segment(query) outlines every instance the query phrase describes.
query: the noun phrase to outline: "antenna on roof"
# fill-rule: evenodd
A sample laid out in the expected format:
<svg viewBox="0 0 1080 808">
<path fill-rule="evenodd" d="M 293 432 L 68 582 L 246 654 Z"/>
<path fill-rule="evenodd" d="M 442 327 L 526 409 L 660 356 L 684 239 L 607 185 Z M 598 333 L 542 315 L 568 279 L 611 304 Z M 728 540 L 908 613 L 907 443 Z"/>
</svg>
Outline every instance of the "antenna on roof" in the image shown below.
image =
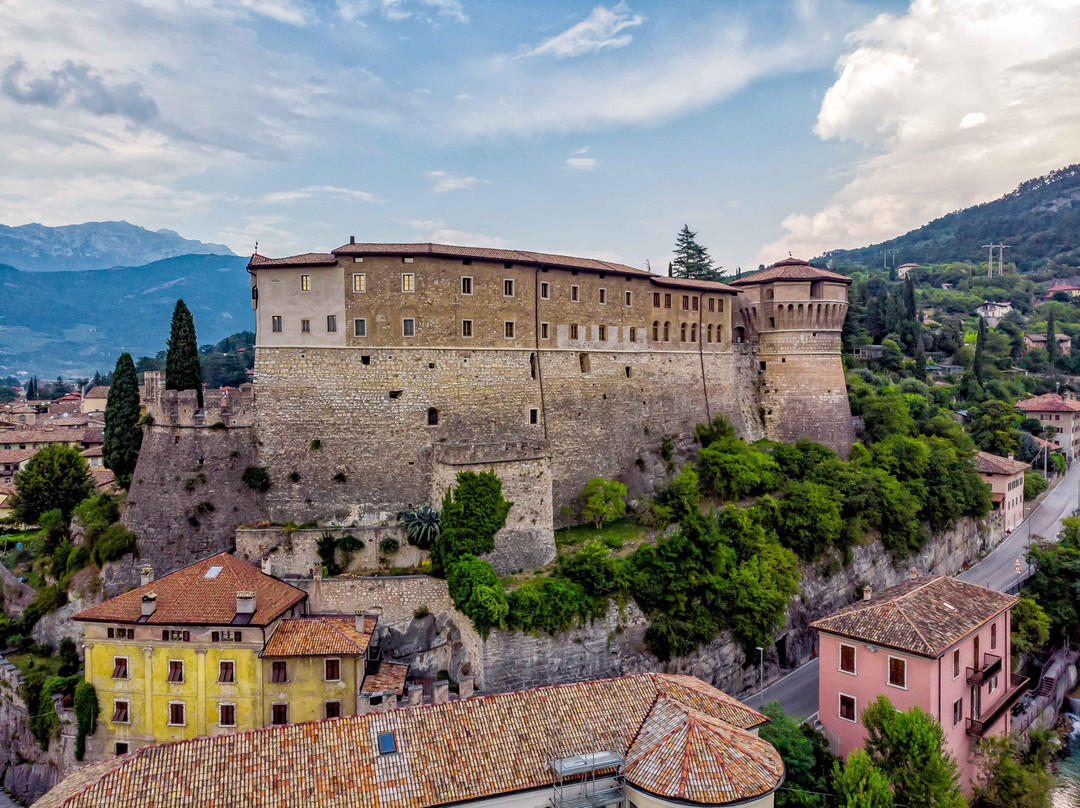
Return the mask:
<svg viewBox="0 0 1080 808">
<path fill-rule="evenodd" d="M 258 255 L 258 242 L 256 239 L 255 243 L 254 254 L 257 255 Z"/>
</svg>

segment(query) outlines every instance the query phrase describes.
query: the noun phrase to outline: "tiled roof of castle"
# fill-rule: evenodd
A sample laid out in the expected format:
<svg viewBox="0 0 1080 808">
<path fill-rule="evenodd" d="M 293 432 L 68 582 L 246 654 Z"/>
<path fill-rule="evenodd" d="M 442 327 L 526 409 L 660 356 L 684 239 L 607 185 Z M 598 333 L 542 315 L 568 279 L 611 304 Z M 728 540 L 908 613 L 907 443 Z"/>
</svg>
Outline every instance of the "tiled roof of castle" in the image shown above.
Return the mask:
<svg viewBox="0 0 1080 808">
<path fill-rule="evenodd" d="M 156 594 L 156 609 L 145 622 L 151 625 L 187 624 L 192 625 L 231 625 L 236 615 L 236 592 L 250 591 L 255 593 L 256 610 L 248 624 L 260 626 L 268 624 L 307 596 L 303 591 L 263 573 L 254 566 L 227 553 L 220 553 L 174 572 L 74 615 L 74 620 L 135 623 L 140 621 L 143 594 Z"/>
<path fill-rule="evenodd" d="M 1016 404 L 1017 409 L 1027 412 L 1080 412 L 1080 401 L 1069 399 L 1054 393 L 1048 393 L 1023 400 Z"/>
<path fill-rule="evenodd" d="M 745 730 L 766 723 L 762 715 L 693 677 L 642 674 L 620 678 L 554 686 L 300 724 L 287 725 L 150 746 L 78 771 L 36 803 L 37 808 L 248 808 L 343 808 L 426 808 L 552 786 L 550 758 L 598 751 L 593 729 L 603 737 L 599 745 L 627 754 L 627 783 L 668 799 L 718 803 L 744 801 L 770 793 L 781 784 L 784 772 L 779 754 L 769 744 Z M 379 755 L 378 735 L 393 731 L 398 751 Z"/>
<path fill-rule="evenodd" d="M 834 614 L 811 623 L 811 628 L 873 644 L 886 646 L 933 658 L 939 657 L 959 640 L 1016 602 L 1016 597 L 946 576 L 916 578 L 890 588 L 868 601 L 860 601 Z"/>
<path fill-rule="evenodd" d="M 329 266 L 336 265 L 337 259 L 335 255 L 327 253 L 314 253 L 310 252 L 297 255 L 273 259 L 254 253 L 249 261 L 248 268 L 257 267 L 274 267 Z"/>
<path fill-rule="evenodd" d="M 733 293 L 739 291 L 731 287 L 727 282 L 681 278 L 670 277 L 655 275 L 650 278 L 656 285 L 705 290 L 725 291 Z"/>
<path fill-rule="evenodd" d="M 810 280 L 831 280 L 851 284 L 852 278 L 841 274 L 819 269 L 800 259 L 788 258 L 774 264 L 764 270 L 740 277 L 730 281 L 731 285 L 736 286 L 775 281 L 795 280 L 799 281 Z"/>
<path fill-rule="evenodd" d="M 384 662 L 380 662 L 377 672 L 365 677 L 362 686 L 362 693 L 377 693 L 394 692 L 400 694 L 404 692 L 409 665 Z"/>
<path fill-rule="evenodd" d="M 973 460 L 976 471 L 980 473 L 1010 475 L 1020 473 L 1030 468 L 1030 464 L 999 456 L 983 451 L 979 451 Z"/>
<path fill-rule="evenodd" d="M 284 657 L 334 655 L 352 656 L 364 654 L 370 642 L 372 628 L 365 622 L 363 626 L 364 631 L 357 631 L 354 619 L 323 617 L 288 618 L 280 621 L 261 652 L 262 657 Z"/>
</svg>

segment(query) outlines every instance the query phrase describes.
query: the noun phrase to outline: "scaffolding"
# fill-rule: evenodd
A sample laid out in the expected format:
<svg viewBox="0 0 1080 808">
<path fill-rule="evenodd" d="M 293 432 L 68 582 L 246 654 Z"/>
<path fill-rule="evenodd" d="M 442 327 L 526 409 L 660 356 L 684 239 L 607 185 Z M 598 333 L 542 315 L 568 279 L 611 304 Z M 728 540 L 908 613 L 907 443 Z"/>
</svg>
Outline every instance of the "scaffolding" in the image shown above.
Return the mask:
<svg viewBox="0 0 1080 808">
<path fill-rule="evenodd" d="M 586 723 L 585 734 L 588 751 L 576 752 L 570 748 L 571 744 L 558 727 L 553 730 L 548 765 L 552 772 L 553 791 L 551 801 L 553 808 L 600 808 L 621 803 L 623 799 L 622 770 L 625 761 L 622 738 L 627 736 L 609 738 L 607 743 Z M 612 734 L 617 735 L 619 730 L 613 727 Z"/>
</svg>

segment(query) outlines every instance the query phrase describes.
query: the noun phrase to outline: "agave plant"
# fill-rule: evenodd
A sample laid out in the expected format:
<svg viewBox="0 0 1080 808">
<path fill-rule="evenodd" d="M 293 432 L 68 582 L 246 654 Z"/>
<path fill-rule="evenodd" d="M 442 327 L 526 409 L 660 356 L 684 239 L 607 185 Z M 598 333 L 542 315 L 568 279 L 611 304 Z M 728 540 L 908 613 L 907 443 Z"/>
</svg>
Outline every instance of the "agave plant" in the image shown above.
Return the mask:
<svg viewBox="0 0 1080 808">
<path fill-rule="evenodd" d="M 398 521 L 404 528 L 407 540 L 411 544 L 421 549 L 430 549 L 441 532 L 441 520 L 440 513 L 429 505 L 424 505 L 398 513 Z"/>
</svg>

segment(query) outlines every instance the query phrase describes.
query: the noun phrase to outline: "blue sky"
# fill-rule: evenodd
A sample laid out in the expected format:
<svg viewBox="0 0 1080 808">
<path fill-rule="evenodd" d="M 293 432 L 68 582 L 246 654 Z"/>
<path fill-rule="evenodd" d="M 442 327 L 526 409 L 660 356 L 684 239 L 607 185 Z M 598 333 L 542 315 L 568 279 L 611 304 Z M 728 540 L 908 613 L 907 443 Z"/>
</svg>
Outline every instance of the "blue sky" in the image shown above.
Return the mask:
<svg viewBox="0 0 1080 808">
<path fill-rule="evenodd" d="M 482 2 L 475 0 L 107 0 L 73 5 L 63 0 L 0 4 L 0 217 L 4 224 L 120 219 L 229 245 L 236 251 L 277 255 L 332 248 L 348 240 L 426 240 L 565 252 L 665 268 L 676 231 L 687 222 L 721 264 L 731 268 L 885 239 L 958 207 L 992 199 L 1030 177 L 1080 159 L 1080 11 L 1076 0 L 916 0 L 912 3 L 793 0 L 786 2 Z"/>
</svg>

